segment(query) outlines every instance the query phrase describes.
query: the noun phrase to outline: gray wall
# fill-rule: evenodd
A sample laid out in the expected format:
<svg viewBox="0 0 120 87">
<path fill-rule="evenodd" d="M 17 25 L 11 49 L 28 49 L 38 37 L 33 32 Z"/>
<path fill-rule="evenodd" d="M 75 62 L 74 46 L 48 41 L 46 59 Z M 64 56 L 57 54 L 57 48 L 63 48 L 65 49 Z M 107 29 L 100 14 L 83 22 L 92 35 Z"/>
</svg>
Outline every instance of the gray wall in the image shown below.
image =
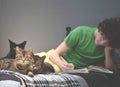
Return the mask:
<svg viewBox="0 0 120 87">
<path fill-rule="evenodd" d="M 75 28 L 76 26 L 83 25 L 93 26 L 97 27 L 98 22 L 105 18 L 115 16 L 120 16 L 120 9 L 119 11 L 120 5 L 120 0 L 0 0 L 1 4 L 0 5 L 0 20 L 0 47 L 0 57 L 4 56 L 9 50 L 8 39 L 10 39 L 15 42 L 18 43 L 23 42 L 21 41 L 27 40 L 26 50 L 27 49 L 31 47 L 35 48 L 34 49 L 34 52 L 46 51 L 50 49 L 55 48 L 62 42 L 65 36 L 66 32 L 65 28 L 68 26 Z"/>
</svg>

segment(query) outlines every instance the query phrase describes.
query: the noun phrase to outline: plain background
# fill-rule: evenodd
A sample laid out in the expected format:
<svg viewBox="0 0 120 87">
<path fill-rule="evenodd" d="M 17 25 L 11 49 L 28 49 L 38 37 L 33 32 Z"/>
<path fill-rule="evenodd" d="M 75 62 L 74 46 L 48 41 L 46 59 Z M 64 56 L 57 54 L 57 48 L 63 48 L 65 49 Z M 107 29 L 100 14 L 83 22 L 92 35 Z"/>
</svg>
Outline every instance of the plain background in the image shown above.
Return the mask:
<svg viewBox="0 0 120 87">
<path fill-rule="evenodd" d="M 27 41 L 26 48 L 27 49 L 32 47 L 34 49 L 34 53 L 40 52 L 43 51 L 47 51 L 51 49 L 56 48 L 63 40 L 65 36 L 66 32 L 66 27 L 69 26 L 73 29 L 78 26 L 84 25 L 88 26 L 97 27 L 98 23 L 104 19 L 107 18 L 116 16 L 120 16 L 120 0 L 0 0 L 0 57 L 5 56 L 9 51 L 9 44 L 8 39 L 12 40 L 13 42 L 20 43 L 26 40 Z"/>
</svg>

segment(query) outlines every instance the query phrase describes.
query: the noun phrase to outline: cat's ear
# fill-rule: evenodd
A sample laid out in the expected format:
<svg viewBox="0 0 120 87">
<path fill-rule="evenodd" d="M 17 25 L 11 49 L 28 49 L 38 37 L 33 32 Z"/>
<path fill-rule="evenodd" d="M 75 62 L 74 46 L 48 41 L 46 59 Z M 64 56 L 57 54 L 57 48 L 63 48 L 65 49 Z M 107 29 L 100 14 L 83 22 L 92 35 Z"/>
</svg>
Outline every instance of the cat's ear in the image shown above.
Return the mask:
<svg viewBox="0 0 120 87">
<path fill-rule="evenodd" d="M 10 40 L 9 39 L 10 48 L 12 49 L 17 45 L 15 43 Z"/>
<path fill-rule="evenodd" d="M 22 53 L 22 49 L 20 47 L 16 46 L 15 51 L 16 49 L 16 54 L 21 54 Z"/>
<path fill-rule="evenodd" d="M 9 39 L 8 38 L 11 50 L 12 49 L 17 47 L 15 46 L 18 46 L 23 49 L 24 49 L 27 42 L 28 41 L 24 41 L 21 43 L 17 44 Z"/>
<path fill-rule="evenodd" d="M 46 56 L 42 56 L 43 62 L 45 60 Z"/>
<path fill-rule="evenodd" d="M 35 61 L 39 61 L 40 64 L 43 64 L 46 57 L 47 56 L 42 56 L 34 55 L 34 57 Z"/>
<path fill-rule="evenodd" d="M 40 56 L 40 60 L 43 64 L 44 62 L 44 61 L 46 57 L 47 56 L 42 56 L 41 58 Z"/>
<path fill-rule="evenodd" d="M 27 54 L 32 55 L 33 55 L 33 48 L 29 48 L 27 52 Z"/>
<path fill-rule="evenodd" d="M 23 49 L 24 49 L 27 42 L 28 41 L 23 41 L 22 43 L 18 44 L 19 47 Z"/>
</svg>

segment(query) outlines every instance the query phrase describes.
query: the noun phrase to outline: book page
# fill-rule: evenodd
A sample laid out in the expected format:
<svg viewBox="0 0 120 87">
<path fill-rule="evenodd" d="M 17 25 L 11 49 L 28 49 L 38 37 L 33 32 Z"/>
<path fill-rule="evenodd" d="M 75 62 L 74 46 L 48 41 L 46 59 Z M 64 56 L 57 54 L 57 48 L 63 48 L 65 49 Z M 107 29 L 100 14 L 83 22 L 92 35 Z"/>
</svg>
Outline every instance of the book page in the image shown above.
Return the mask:
<svg viewBox="0 0 120 87">
<path fill-rule="evenodd" d="M 90 65 L 92 66 L 88 66 L 88 71 L 93 71 L 98 72 L 109 73 L 113 74 L 113 72 L 108 69 L 98 66 Z"/>
<path fill-rule="evenodd" d="M 109 70 L 99 66 L 89 65 L 91 66 L 86 67 L 88 68 L 76 69 L 72 71 L 66 72 L 69 73 L 89 73 L 91 71 L 97 72 L 106 73 L 113 74 L 113 72 Z M 65 73 L 64 71 L 63 73 Z"/>
<path fill-rule="evenodd" d="M 69 73 L 89 73 L 88 68 L 83 68 L 81 69 L 76 69 L 72 71 L 67 72 Z"/>
</svg>

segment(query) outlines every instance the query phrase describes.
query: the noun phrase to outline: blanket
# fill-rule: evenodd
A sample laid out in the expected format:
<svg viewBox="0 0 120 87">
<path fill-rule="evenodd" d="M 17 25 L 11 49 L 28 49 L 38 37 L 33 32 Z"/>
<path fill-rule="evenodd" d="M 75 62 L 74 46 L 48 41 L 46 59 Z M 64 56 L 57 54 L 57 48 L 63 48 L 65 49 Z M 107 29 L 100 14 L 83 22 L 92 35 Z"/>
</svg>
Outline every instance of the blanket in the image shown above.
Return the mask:
<svg viewBox="0 0 120 87">
<path fill-rule="evenodd" d="M 1 70 L 0 73 L 1 74 L 7 75 L 8 74 L 16 77 L 19 78 L 21 86 L 22 87 L 88 87 L 88 85 L 86 81 L 81 77 L 76 75 L 73 75 L 65 73 L 58 73 L 44 74 L 40 74 L 33 76 L 35 77 L 30 77 L 26 75 L 21 74 L 16 72 L 4 70 Z M 5 86 L 8 87 L 10 86 Z"/>
</svg>

